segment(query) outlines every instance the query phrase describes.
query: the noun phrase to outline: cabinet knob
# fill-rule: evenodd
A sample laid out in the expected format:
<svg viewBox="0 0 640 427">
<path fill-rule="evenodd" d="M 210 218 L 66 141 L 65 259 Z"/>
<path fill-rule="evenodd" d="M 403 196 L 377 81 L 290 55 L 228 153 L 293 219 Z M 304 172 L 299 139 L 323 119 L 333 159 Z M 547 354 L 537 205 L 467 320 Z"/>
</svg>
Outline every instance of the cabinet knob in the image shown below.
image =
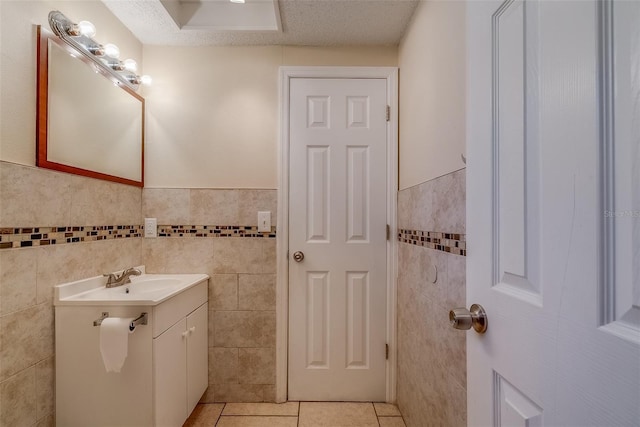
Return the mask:
<svg viewBox="0 0 640 427">
<path fill-rule="evenodd" d="M 196 328 L 194 325 L 187 330 L 181 333 L 181 334 L 183 338 L 187 338 L 188 336 L 194 332 L 195 332 Z"/>
</svg>

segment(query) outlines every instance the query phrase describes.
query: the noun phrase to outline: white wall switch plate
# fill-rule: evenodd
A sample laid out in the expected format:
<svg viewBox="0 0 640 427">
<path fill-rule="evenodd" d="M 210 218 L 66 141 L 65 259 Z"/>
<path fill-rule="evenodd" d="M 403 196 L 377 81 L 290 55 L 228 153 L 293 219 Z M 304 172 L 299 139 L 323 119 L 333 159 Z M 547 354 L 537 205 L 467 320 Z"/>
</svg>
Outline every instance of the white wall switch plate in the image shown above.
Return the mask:
<svg viewBox="0 0 640 427">
<path fill-rule="evenodd" d="M 271 230 L 271 212 L 269 211 L 259 211 L 258 214 L 258 232 L 270 232 Z"/>
<path fill-rule="evenodd" d="M 144 237 L 147 238 L 156 238 L 158 234 L 157 231 L 157 219 L 155 218 L 145 218 L 144 223 Z"/>
</svg>

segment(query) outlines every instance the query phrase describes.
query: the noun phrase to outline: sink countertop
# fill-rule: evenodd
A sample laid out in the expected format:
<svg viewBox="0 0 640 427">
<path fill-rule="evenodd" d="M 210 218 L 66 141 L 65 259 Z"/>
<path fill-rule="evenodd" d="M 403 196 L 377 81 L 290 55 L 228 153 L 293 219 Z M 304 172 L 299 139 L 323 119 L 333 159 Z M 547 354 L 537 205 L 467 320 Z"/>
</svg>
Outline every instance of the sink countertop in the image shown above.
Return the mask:
<svg viewBox="0 0 640 427">
<path fill-rule="evenodd" d="M 131 283 L 111 288 L 105 288 L 106 278 L 102 276 L 97 276 L 55 286 L 54 291 L 54 306 L 72 305 L 87 306 L 123 305 L 154 306 L 208 279 L 209 275 L 203 274 L 146 274 L 143 266 L 138 266 L 144 274 L 131 277 Z"/>
</svg>

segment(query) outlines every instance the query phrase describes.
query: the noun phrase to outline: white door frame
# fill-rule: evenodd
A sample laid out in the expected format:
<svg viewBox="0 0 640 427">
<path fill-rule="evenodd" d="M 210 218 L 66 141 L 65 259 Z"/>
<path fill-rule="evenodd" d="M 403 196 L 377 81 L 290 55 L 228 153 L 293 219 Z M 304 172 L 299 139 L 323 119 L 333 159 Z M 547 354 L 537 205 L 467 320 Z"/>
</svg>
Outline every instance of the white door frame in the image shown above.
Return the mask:
<svg viewBox="0 0 640 427">
<path fill-rule="evenodd" d="M 390 233 L 387 245 L 387 340 L 389 347 L 389 355 L 386 366 L 386 400 L 394 403 L 396 399 L 396 373 L 397 369 L 396 340 L 396 296 L 397 246 L 396 231 L 397 227 L 398 151 L 398 69 L 394 67 L 280 67 L 279 86 L 280 123 L 278 169 L 279 179 L 277 209 L 277 274 L 276 297 L 276 402 L 283 402 L 287 401 L 288 365 L 288 282 L 288 242 L 289 220 L 288 216 L 289 194 L 289 137 L 290 79 L 295 78 L 371 78 L 387 80 L 387 103 L 390 107 L 390 116 L 387 128 L 387 217 Z"/>
</svg>

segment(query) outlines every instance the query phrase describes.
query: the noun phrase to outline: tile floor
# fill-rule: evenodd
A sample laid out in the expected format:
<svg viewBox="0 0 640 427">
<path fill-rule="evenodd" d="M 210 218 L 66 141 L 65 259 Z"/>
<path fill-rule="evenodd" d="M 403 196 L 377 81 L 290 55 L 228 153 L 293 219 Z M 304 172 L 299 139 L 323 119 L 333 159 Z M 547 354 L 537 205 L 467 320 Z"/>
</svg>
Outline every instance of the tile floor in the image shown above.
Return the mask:
<svg viewBox="0 0 640 427">
<path fill-rule="evenodd" d="M 199 404 L 186 422 L 183 427 L 329 427 L 405 427 L 401 414 L 395 405 L 383 403 L 329 402 L 288 402 L 283 404 L 265 403 L 241 403 Z"/>
</svg>

